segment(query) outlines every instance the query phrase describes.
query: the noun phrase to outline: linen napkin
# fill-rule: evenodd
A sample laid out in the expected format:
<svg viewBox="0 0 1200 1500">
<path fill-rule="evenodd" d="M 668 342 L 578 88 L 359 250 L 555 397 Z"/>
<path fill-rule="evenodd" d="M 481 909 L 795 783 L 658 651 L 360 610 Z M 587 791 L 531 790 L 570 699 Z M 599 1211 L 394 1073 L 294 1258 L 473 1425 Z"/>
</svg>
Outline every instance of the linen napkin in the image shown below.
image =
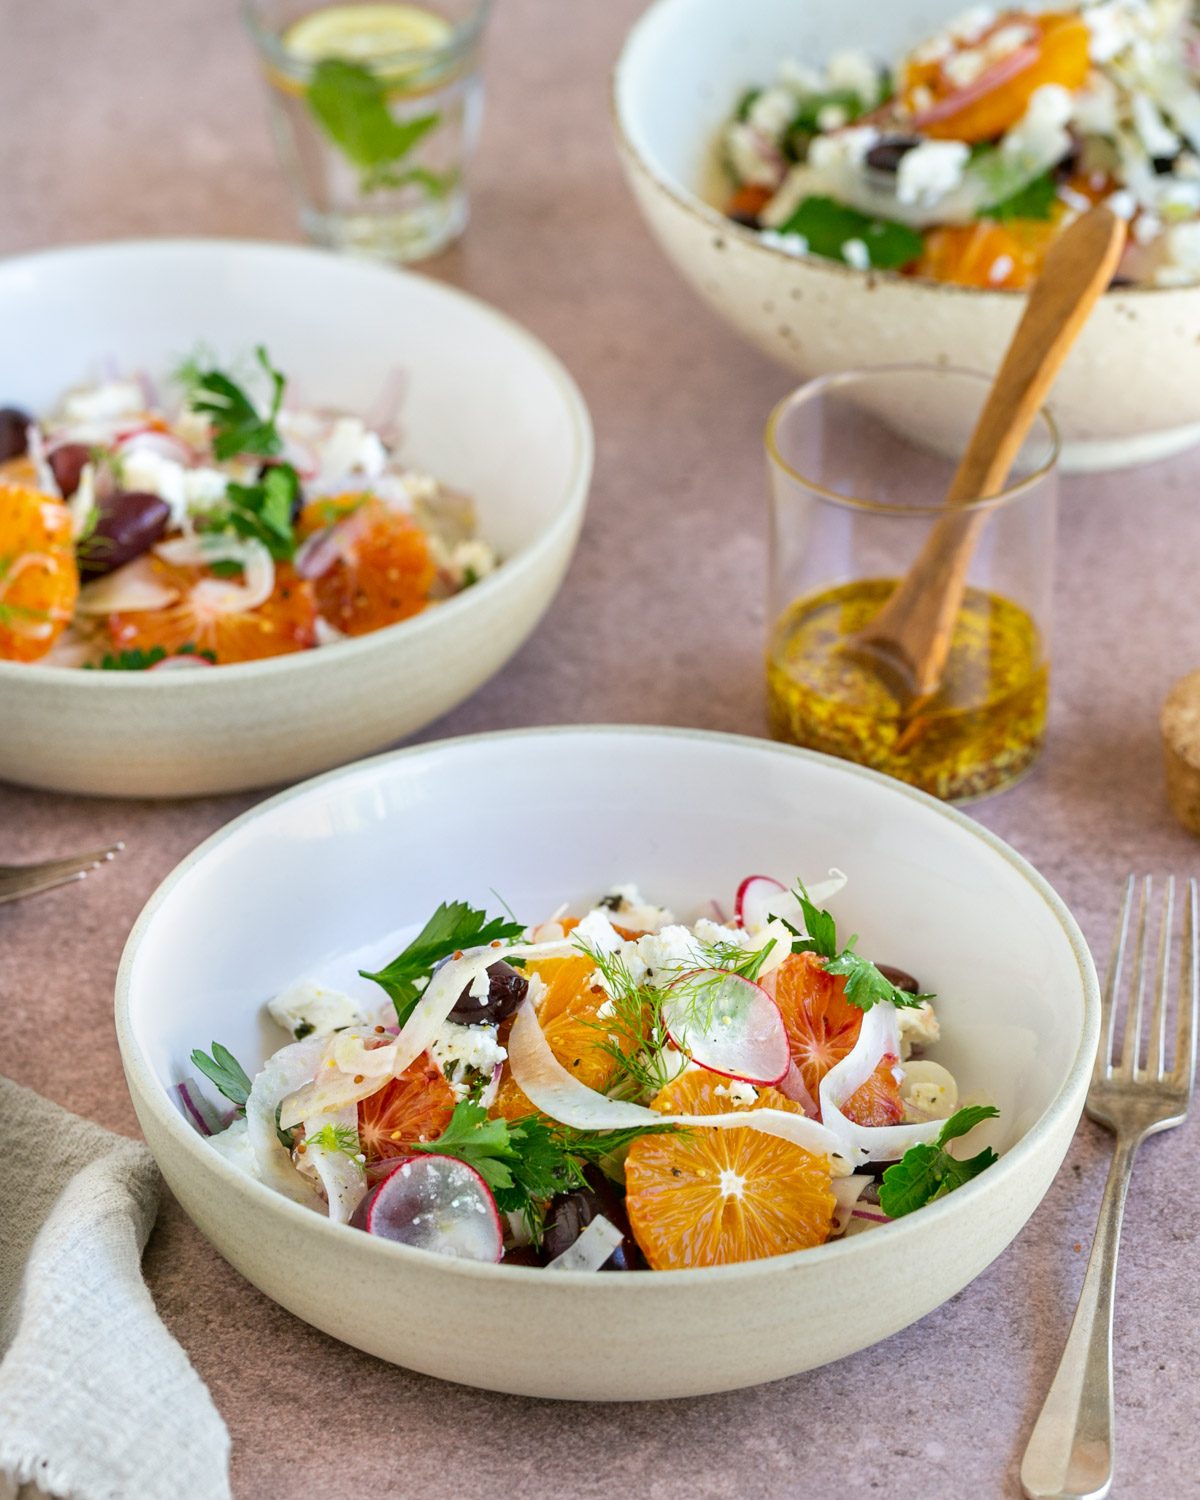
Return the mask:
<svg viewBox="0 0 1200 1500">
<path fill-rule="evenodd" d="M 159 1206 L 159 1176 L 146 1146 L 110 1133 L 0 1076 L 0 1500 L 48 1495 L 70 1500 L 229 1500 L 229 1438 L 206 1388 L 157 1315 L 141 1274 L 140 1257 Z"/>
</svg>

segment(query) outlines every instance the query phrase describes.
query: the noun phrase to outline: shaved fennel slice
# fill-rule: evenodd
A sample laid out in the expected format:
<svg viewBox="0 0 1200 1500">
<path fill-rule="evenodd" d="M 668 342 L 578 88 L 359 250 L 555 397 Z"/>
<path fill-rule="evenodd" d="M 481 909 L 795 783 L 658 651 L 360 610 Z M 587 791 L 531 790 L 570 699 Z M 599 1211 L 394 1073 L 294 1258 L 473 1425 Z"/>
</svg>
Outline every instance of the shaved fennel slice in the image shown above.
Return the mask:
<svg viewBox="0 0 1200 1500">
<path fill-rule="evenodd" d="M 166 584 L 154 573 L 150 558 L 142 556 L 104 576 L 84 585 L 80 591 L 76 605 L 76 612 L 83 615 L 105 615 L 116 612 L 127 613 L 162 609 L 177 601 L 181 595 L 178 589 Z"/>
<path fill-rule="evenodd" d="M 835 1200 L 833 1236 L 843 1235 L 848 1227 L 854 1210 L 865 1189 L 873 1180 L 870 1175 L 863 1173 L 855 1173 L 850 1176 L 834 1179 L 831 1185 Z"/>
<path fill-rule="evenodd" d="M 258 608 L 272 596 L 275 582 L 274 562 L 266 546 L 256 539 L 229 535 L 221 532 L 206 532 L 182 536 L 160 543 L 155 548 L 156 553 L 168 563 L 187 566 L 232 563 L 241 567 L 243 575 L 241 582 L 223 578 L 203 578 L 192 587 L 191 599 L 198 608 L 213 616 L 242 613 Z"/>
<path fill-rule="evenodd" d="M 851 1121 L 843 1114 L 840 1106 L 871 1077 L 881 1060 L 889 1054 L 899 1060 L 899 1032 L 896 1007 L 888 1001 L 880 1001 L 865 1012 L 858 1037 L 852 1050 L 822 1078 L 818 1090 L 822 1121 L 839 1139 L 865 1152 L 867 1161 L 898 1158 L 912 1145 L 935 1140 L 942 1122 L 935 1121 L 891 1126 L 862 1126 Z"/>
<path fill-rule="evenodd" d="M 245 1106 L 249 1139 L 253 1150 L 260 1180 L 303 1206 L 322 1212 L 324 1205 L 314 1187 L 296 1168 L 289 1152 L 279 1139 L 276 1127 L 276 1111 L 282 1100 L 313 1074 L 320 1062 L 324 1044 L 319 1039 L 311 1038 L 288 1045 L 269 1058 L 254 1080 Z"/>
<path fill-rule="evenodd" d="M 492 964 L 512 956 L 525 957 L 573 956 L 578 951 L 567 941 L 540 944 L 524 944 L 498 949 L 489 947 L 467 953 L 444 964 L 433 976 L 399 1034 L 384 1046 L 373 1046 L 377 1036 L 350 1028 L 323 1040 L 323 1054 L 302 1086 L 283 1102 L 281 1125 L 288 1129 L 310 1116 L 324 1114 L 373 1095 L 392 1077 L 398 1077 L 431 1046 L 463 991 Z"/>
<path fill-rule="evenodd" d="M 768 927 L 775 921 L 782 918 L 799 930 L 806 933 L 802 910 L 799 900 L 791 889 L 786 889 L 761 903 L 760 918 L 766 917 L 764 927 Z M 822 908 L 845 887 L 849 878 L 837 868 L 831 868 L 826 879 L 806 886 L 808 898 L 818 909 Z M 781 962 L 789 950 L 785 948 L 776 962 Z M 777 965 L 770 964 L 771 969 Z"/>
<path fill-rule="evenodd" d="M 830 1156 L 834 1175 L 845 1175 L 861 1155 L 823 1125 L 800 1114 L 769 1108 L 700 1115 L 671 1115 L 629 1102 L 614 1100 L 587 1087 L 558 1062 L 544 1036 L 533 1007 L 526 1001 L 517 1009 L 508 1045 L 512 1076 L 535 1108 L 559 1122 L 579 1129 L 602 1130 L 672 1124 L 693 1128 L 748 1128 L 789 1141 L 814 1154 Z"/>
<path fill-rule="evenodd" d="M 556 1257 L 546 1263 L 544 1269 L 597 1272 L 612 1255 L 624 1238 L 622 1231 L 601 1214 L 588 1223 L 576 1240 Z"/>
<path fill-rule="evenodd" d="M 248 1125 L 245 1118 L 239 1117 L 226 1128 L 212 1135 L 210 1139 L 211 1146 L 231 1164 L 252 1178 L 259 1180 L 257 1159 L 248 1136 Z"/>
<path fill-rule="evenodd" d="M 350 1105 L 340 1110 L 304 1120 L 306 1144 L 303 1172 L 314 1172 L 325 1192 L 330 1219 L 340 1223 L 348 1223 L 367 1190 L 363 1165 L 341 1150 L 313 1143 L 313 1139 L 325 1126 L 357 1132 L 358 1119 L 356 1105 Z"/>
</svg>

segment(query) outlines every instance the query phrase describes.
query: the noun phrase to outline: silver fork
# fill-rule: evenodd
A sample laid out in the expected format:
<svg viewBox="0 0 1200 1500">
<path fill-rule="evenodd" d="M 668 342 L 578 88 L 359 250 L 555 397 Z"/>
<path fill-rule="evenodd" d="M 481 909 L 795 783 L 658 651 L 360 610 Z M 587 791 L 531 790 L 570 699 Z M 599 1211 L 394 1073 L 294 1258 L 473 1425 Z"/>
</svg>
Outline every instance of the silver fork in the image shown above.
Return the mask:
<svg viewBox="0 0 1200 1500">
<path fill-rule="evenodd" d="M 1024 1454 L 1020 1474 L 1024 1494 L 1032 1500 L 1098 1500 L 1109 1493 L 1113 1476 L 1113 1424 L 1112 1318 L 1119 1239 L 1125 1200 L 1136 1152 L 1147 1136 L 1183 1123 L 1190 1104 L 1195 1074 L 1198 989 L 1197 974 L 1197 884 L 1188 880 L 1173 1055 L 1168 1056 L 1167 1037 L 1170 1002 L 1175 890 L 1173 877 L 1167 881 L 1160 927 L 1152 1010 L 1147 1007 L 1148 976 L 1146 956 L 1152 883 L 1129 878 L 1103 992 L 1101 1040 L 1086 1103 L 1087 1114 L 1115 1134 L 1116 1144 L 1080 1298 L 1062 1359 Z M 1122 986 L 1130 918 L 1137 904 L 1131 987 Z M 1119 1015 L 1125 1016 L 1120 1061 L 1112 1060 Z M 1147 1039 L 1141 1034 L 1149 1013 Z"/>
<path fill-rule="evenodd" d="M 119 842 L 107 848 L 87 853 L 31 865 L 0 865 L 0 904 L 35 895 L 84 878 L 91 871 L 114 858 L 125 846 Z"/>
</svg>

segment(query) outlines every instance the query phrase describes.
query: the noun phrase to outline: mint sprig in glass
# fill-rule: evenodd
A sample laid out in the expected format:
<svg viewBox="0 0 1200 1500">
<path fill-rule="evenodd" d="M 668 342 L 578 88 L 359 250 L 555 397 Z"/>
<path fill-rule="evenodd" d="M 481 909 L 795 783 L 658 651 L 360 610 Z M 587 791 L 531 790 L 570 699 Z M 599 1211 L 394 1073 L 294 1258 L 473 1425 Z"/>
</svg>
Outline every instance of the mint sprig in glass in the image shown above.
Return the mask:
<svg viewBox="0 0 1200 1500">
<path fill-rule="evenodd" d="M 286 175 L 298 201 L 303 229 L 318 243 L 387 260 L 416 261 L 435 254 L 463 232 L 468 218 L 466 172 L 478 133 L 482 106 L 479 49 L 490 0 L 431 0 L 419 5 L 382 2 L 313 4 L 313 0 L 244 0 L 244 14 L 257 47 L 270 101 L 271 122 Z"/>
</svg>

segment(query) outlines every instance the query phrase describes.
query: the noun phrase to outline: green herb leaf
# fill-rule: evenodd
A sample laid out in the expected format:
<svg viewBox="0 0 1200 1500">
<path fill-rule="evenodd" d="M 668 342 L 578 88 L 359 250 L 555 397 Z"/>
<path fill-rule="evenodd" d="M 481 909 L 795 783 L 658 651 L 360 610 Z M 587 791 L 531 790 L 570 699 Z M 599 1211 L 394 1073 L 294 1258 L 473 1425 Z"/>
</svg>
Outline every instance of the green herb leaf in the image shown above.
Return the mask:
<svg viewBox="0 0 1200 1500">
<path fill-rule="evenodd" d="M 208 513 L 203 522 L 204 530 L 229 530 L 241 536 L 262 542 L 276 561 L 291 561 L 297 546 L 292 520 L 293 509 L 300 492 L 299 476 L 290 464 L 280 463 L 268 468 L 260 482 L 251 485 L 229 483 L 223 504 Z"/>
<path fill-rule="evenodd" d="M 339 1152 L 353 1158 L 362 1153 L 357 1129 L 353 1126 L 328 1123 L 312 1136 L 304 1138 L 306 1147 L 320 1147 L 329 1151 Z"/>
<path fill-rule="evenodd" d="M 272 457 L 281 451 L 282 443 L 276 424 L 286 382 L 284 376 L 272 366 L 265 348 L 260 345 L 255 350 L 256 359 L 270 379 L 272 390 L 271 406 L 264 418 L 244 390 L 226 374 L 218 370 L 201 371 L 188 368 L 185 377 L 189 385 L 188 402 L 191 409 L 208 417 L 211 425 L 214 456 L 220 461 L 244 454 Z"/>
<path fill-rule="evenodd" d="M 484 911 L 460 901 L 441 904 L 412 942 L 382 970 L 376 972 L 360 971 L 361 976 L 379 984 L 394 1002 L 399 1022 L 402 1026 L 415 1007 L 421 993 L 420 980 L 427 980 L 439 962 L 457 951 L 484 946 L 498 940 L 516 939 L 524 933 L 524 926 L 519 922 L 487 917 Z"/>
<path fill-rule="evenodd" d="M 845 123 L 850 123 L 865 113 L 868 106 L 856 91 L 845 89 L 836 89 L 831 91 L 809 94 L 801 99 L 798 111 L 789 128 L 789 136 L 795 133 L 808 136 L 820 132 L 819 116 L 827 108 L 841 109 L 845 115 Z"/>
<path fill-rule="evenodd" d="M 798 882 L 794 893 L 801 907 L 807 936 L 792 944 L 792 952 L 812 951 L 831 960 L 837 956 L 838 950 L 835 918 L 826 910 L 820 909 L 809 899 L 807 891 L 802 883 Z"/>
<path fill-rule="evenodd" d="M 1030 182 L 1018 191 L 980 211 L 978 217 L 1003 221 L 1018 219 L 1045 221 L 1050 219 L 1058 199 L 1057 184 L 1052 173 L 1047 171 Z"/>
<path fill-rule="evenodd" d="M 898 1162 L 887 1168 L 883 1174 L 879 1192 L 880 1208 L 891 1218 L 901 1217 L 947 1194 L 978 1175 L 1000 1158 L 989 1146 L 972 1158 L 960 1160 L 950 1155 L 944 1148 L 948 1142 L 964 1135 L 983 1120 L 998 1117 L 999 1111 L 991 1106 L 968 1106 L 947 1119 L 935 1143 L 912 1146 Z"/>
<path fill-rule="evenodd" d="M 367 68 L 345 60 L 330 58 L 318 62 L 306 94 L 309 107 L 328 136 L 361 172 L 360 188 L 365 192 L 399 184 L 390 169 L 414 148 L 416 144 L 441 122 L 439 113 L 431 113 L 400 122 L 394 119 L 388 107 L 387 85 Z"/>
<path fill-rule="evenodd" d="M 215 1085 L 222 1094 L 243 1111 L 251 1089 L 252 1081 L 233 1055 L 222 1045 L 213 1041 L 211 1057 L 199 1049 L 192 1050 L 191 1059 L 194 1066 Z"/>
<path fill-rule="evenodd" d="M 804 237 L 812 254 L 848 263 L 844 246 L 850 241 L 859 241 L 866 247 L 871 267 L 879 269 L 899 268 L 918 258 L 923 250 L 923 239 L 917 232 L 902 224 L 868 216 L 822 196 L 810 196 L 802 201 L 790 217 L 778 227 L 782 234 L 798 234 Z"/>
<path fill-rule="evenodd" d="M 807 936 L 799 937 L 792 945 L 792 953 L 813 952 L 825 958 L 826 972 L 846 977 L 845 996 L 848 1001 L 864 1011 L 883 1000 L 901 1008 L 916 1007 L 935 997 L 930 993 L 914 994 L 901 990 L 885 977 L 876 965 L 856 952 L 857 935 L 851 936 L 844 949 L 839 950 L 835 920 L 828 911 L 819 909 L 812 903 L 803 884 L 799 882 L 794 892 L 802 910 Z M 796 928 L 785 920 L 785 925 L 797 933 Z"/>
</svg>

